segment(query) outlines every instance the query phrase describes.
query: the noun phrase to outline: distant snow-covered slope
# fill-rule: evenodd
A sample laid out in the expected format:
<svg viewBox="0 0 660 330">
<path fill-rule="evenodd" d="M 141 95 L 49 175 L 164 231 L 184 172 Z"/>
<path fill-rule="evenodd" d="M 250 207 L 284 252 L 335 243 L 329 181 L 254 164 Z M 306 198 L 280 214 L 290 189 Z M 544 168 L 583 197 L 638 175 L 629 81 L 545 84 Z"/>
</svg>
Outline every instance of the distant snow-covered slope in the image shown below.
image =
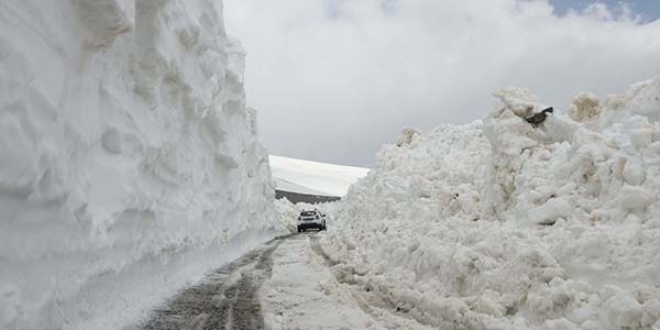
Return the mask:
<svg viewBox="0 0 660 330">
<path fill-rule="evenodd" d="M 270 161 L 273 178 L 276 183 L 277 189 L 303 194 L 307 194 L 338 197 L 344 196 L 347 192 L 349 187 L 359 179 L 363 177 L 368 173 L 369 169 L 363 168 L 322 163 L 270 155 Z"/>
<path fill-rule="evenodd" d="M 273 205 L 274 191 L 267 155 L 257 138 L 256 113 L 246 107 L 243 79 L 244 51 L 239 43 L 224 32 L 221 0 L 4 0 L 0 2 L 0 329 L 16 330 L 31 329 L 120 329 L 188 282 L 287 228 L 280 223 Z"/>
<path fill-rule="evenodd" d="M 300 194 L 318 196 L 323 196 L 329 193 L 311 189 L 301 185 L 293 183 L 287 180 L 280 178 L 274 177 L 273 180 L 275 183 L 276 189 L 281 191 L 292 192 Z"/>
</svg>

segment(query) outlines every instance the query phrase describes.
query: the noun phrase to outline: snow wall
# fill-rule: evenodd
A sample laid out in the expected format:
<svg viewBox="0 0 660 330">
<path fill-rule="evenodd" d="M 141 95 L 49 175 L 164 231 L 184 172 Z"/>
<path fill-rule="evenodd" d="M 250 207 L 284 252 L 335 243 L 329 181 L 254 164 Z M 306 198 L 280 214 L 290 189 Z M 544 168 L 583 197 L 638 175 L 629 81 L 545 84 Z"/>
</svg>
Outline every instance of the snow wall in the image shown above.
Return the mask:
<svg viewBox="0 0 660 330">
<path fill-rule="evenodd" d="M 239 43 L 224 33 L 221 0 L 7 0 L 0 4 L 0 329 L 118 329 L 144 316 L 144 311 L 210 270 L 286 229 L 275 214 L 274 195 L 267 155 L 257 138 L 255 111 L 246 108 L 243 87 L 243 67 L 244 53 Z"/>
<path fill-rule="evenodd" d="M 660 124 L 660 77 L 633 86 L 623 95 L 611 96 L 603 100 L 586 93 L 575 98 L 569 111 L 570 118 L 557 112 L 536 128 L 522 119 L 547 107 L 528 90 L 512 88 L 496 91 L 495 95 L 501 102 L 495 111 L 483 121 L 464 126 L 441 126 L 425 135 L 409 129 L 403 132 L 398 145 L 386 145 L 380 153 L 377 165 L 368 176 L 352 186 L 335 215 L 336 220 L 322 246 L 336 263 L 332 270 L 346 283 L 362 286 L 386 306 L 396 306 L 399 314 L 442 329 L 474 329 L 613 330 L 660 329 Z"/>
</svg>

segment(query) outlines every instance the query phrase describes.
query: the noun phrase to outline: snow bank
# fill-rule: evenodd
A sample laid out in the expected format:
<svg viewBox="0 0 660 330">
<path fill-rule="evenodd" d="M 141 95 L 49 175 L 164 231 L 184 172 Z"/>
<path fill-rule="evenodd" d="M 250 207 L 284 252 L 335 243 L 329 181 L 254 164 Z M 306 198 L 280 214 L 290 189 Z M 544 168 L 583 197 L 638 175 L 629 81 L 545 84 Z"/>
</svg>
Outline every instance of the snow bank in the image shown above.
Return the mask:
<svg viewBox="0 0 660 330">
<path fill-rule="evenodd" d="M 0 329 L 117 329 L 194 278 L 287 228 L 273 208 L 274 191 L 266 152 L 257 139 L 256 112 L 245 107 L 242 74 L 244 53 L 239 43 L 226 35 L 223 25 L 221 2 L 209 0 L 76 0 L 64 1 L 12 0 L 0 2 L 0 235 Z"/>
<path fill-rule="evenodd" d="M 379 293 L 406 315 L 426 324 L 446 329 L 586 329 L 660 329 L 660 126 L 660 77 L 633 86 L 627 93 L 601 101 L 591 94 L 582 94 L 574 100 L 570 113 L 577 122 L 556 112 L 536 129 L 522 119 L 543 109 L 545 105 L 527 89 L 504 89 L 494 93 L 501 101 L 497 109 L 482 122 L 460 127 L 442 126 L 427 134 L 406 134 L 406 143 L 385 146 L 381 151 L 378 163 L 365 179 L 352 186 L 335 215 L 337 229 L 323 240 L 327 254 L 336 261 L 335 272 L 348 282 Z"/>
</svg>

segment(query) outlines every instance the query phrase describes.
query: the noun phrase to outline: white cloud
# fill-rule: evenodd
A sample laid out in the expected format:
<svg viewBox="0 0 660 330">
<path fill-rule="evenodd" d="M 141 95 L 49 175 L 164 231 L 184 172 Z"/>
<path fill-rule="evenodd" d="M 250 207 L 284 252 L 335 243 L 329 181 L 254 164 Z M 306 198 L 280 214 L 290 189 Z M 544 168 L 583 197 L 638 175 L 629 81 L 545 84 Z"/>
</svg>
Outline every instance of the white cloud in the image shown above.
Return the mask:
<svg viewBox="0 0 660 330">
<path fill-rule="evenodd" d="M 620 92 L 631 83 L 660 74 L 660 21 L 641 25 L 625 7 L 618 16 L 605 6 L 590 6 L 583 12 L 557 18 L 547 1 L 483 0 L 446 1 L 422 0 L 379 1 L 375 0 L 225 0 L 225 13 L 228 32 L 239 37 L 249 52 L 246 77 L 249 104 L 259 110 L 262 137 L 273 153 L 316 160 L 362 165 L 368 164 L 381 144 L 392 141 L 402 126 L 430 129 L 441 123 L 465 123 L 482 117 L 490 111 L 494 102 L 490 92 L 496 88 L 512 85 L 530 87 L 549 104 L 564 110 L 574 95 L 585 90 L 601 94 Z"/>
</svg>

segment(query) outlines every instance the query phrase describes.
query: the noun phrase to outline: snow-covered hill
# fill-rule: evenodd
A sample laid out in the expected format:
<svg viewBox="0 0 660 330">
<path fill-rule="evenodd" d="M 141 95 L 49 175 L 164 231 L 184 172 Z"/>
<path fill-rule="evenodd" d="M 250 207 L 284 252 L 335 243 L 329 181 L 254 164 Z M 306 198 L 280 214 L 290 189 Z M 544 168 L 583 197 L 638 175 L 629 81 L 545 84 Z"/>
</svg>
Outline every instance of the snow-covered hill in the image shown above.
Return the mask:
<svg viewBox="0 0 660 330">
<path fill-rule="evenodd" d="M 366 178 L 354 185 L 339 206 L 335 219 L 336 230 L 324 240 L 325 251 L 339 264 L 333 267 L 339 277 L 385 299 L 405 316 L 442 329 L 538 329 L 549 330 L 660 329 L 660 136 L 660 77 L 633 86 L 626 93 L 601 100 L 590 94 L 581 94 L 575 99 L 567 117 L 557 113 L 536 129 L 522 119 L 546 107 L 530 91 L 522 89 L 503 89 L 494 93 L 501 101 L 497 109 L 483 121 L 464 126 L 441 126 L 426 135 L 406 130 L 396 145 L 383 147 L 377 165 Z"/>
<path fill-rule="evenodd" d="M 361 178 L 367 175 L 369 169 L 365 168 L 322 163 L 310 161 L 271 155 L 270 160 L 273 178 L 276 184 L 277 189 L 302 194 L 339 197 L 344 196 L 351 185 Z"/>
<path fill-rule="evenodd" d="M 246 108 L 243 87 L 243 49 L 238 42 L 225 34 L 220 0 L 75 0 L 67 1 L 9 0 L 0 3 L 0 329 L 118 329 L 209 269 L 274 236 L 276 230 L 284 229 L 273 207 L 274 191 L 266 152 L 257 139 L 256 112 Z"/>
</svg>

